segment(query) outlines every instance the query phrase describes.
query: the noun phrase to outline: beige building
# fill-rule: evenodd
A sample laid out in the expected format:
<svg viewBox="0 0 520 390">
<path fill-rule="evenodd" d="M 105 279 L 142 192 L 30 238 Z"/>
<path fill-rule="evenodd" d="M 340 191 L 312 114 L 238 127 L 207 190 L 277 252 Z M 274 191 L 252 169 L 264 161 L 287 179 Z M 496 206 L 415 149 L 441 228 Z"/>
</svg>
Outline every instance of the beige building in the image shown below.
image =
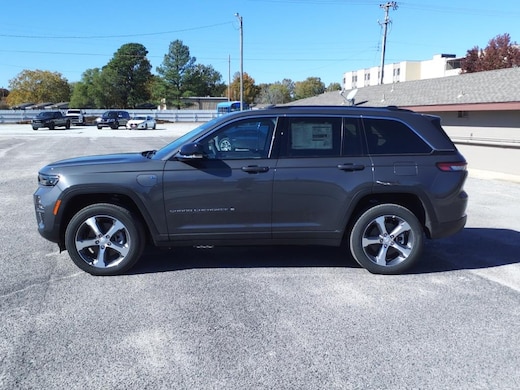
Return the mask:
<svg viewBox="0 0 520 390">
<path fill-rule="evenodd" d="M 434 56 L 431 60 L 419 61 L 405 61 L 396 63 L 388 64 L 384 66 L 383 84 L 391 84 L 400 82 L 429 79 L 457 75 L 460 73 L 460 58 L 456 58 L 456 56 L 451 54 L 439 54 Z M 380 78 L 380 66 L 376 67 L 361 69 L 344 73 L 343 80 L 343 89 L 348 90 L 378 85 Z"/>
</svg>

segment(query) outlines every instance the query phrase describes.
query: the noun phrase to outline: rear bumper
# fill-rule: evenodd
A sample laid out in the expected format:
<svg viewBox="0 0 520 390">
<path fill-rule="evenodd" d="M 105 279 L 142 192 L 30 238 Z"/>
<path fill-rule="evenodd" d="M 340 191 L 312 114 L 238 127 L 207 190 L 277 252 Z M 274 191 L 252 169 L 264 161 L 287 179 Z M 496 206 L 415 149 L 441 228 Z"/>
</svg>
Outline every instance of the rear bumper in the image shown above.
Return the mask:
<svg viewBox="0 0 520 390">
<path fill-rule="evenodd" d="M 463 229 L 467 221 L 467 215 L 465 215 L 457 220 L 441 223 L 436 225 L 430 228 L 430 239 L 437 239 L 450 236 L 455 234 Z"/>
</svg>

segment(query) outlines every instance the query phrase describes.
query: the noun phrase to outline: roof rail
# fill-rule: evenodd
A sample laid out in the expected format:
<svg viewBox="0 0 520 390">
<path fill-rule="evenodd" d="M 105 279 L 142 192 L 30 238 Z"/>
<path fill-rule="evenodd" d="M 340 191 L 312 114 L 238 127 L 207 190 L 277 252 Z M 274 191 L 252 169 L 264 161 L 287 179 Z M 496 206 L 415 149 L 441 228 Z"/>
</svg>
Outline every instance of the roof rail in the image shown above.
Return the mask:
<svg viewBox="0 0 520 390">
<path fill-rule="evenodd" d="M 335 109 L 339 110 L 350 109 L 355 110 L 353 109 L 368 110 L 375 110 L 410 111 L 412 111 L 408 109 L 404 109 L 394 105 L 384 106 L 359 106 L 353 105 L 355 106 L 333 105 L 299 105 L 293 104 L 295 105 L 274 105 L 265 107 L 271 109 Z"/>
</svg>

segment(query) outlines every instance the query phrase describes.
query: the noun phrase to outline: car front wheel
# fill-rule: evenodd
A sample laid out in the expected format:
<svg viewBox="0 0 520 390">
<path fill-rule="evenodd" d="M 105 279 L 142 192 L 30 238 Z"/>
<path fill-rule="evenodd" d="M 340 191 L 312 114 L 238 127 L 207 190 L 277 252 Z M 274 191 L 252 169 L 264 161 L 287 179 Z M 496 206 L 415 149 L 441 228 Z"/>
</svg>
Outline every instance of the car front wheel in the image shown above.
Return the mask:
<svg viewBox="0 0 520 390">
<path fill-rule="evenodd" d="M 76 265 L 83 270 L 93 275 L 114 275 L 123 273 L 136 264 L 142 253 L 144 246 L 144 234 L 142 225 L 138 218 L 134 217 L 130 211 L 122 207 L 110 204 L 94 204 L 84 208 L 74 215 L 67 227 L 65 234 L 66 247 L 71 258 Z"/>
<path fill-rule="evenodd" d="M 410 268 L 418 259 L 422 251 L 424 236 L 422 227 L 416 216 L 407 208 L 394 204 L 381 204 L 366 210 L 355 223 L 350 233 L 350 247 L 352 255 L 358 263 L 372 273 L 381 274 L 399 274 Z"/>
</svg>

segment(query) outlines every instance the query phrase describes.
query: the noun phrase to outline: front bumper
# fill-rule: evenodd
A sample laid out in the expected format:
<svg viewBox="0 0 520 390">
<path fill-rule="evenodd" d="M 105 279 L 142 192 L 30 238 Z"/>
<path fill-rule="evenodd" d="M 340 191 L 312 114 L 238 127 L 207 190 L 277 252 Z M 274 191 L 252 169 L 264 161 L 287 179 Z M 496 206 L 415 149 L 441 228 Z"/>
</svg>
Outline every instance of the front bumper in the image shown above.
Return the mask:
<svg viewBox="0 0 520 390">
<path fill-rule="evenodd" d="M 32 122 L 31 124 L 33 128 L 43 128 L 48 127 L 48 124 L 44 122 Z"/>
<path fill-rule="evenodd" d="M 45 191 L 45 189 L 40 188 L 33 194 L 33 201 L 35 210 L 37 225 L 39 234 L 44 238 L 55 243 L 60 243 L 60 230 L 54 211 L 56 207 L 56 198 L 49 195 L 53 191 Z"/>
</svg>

